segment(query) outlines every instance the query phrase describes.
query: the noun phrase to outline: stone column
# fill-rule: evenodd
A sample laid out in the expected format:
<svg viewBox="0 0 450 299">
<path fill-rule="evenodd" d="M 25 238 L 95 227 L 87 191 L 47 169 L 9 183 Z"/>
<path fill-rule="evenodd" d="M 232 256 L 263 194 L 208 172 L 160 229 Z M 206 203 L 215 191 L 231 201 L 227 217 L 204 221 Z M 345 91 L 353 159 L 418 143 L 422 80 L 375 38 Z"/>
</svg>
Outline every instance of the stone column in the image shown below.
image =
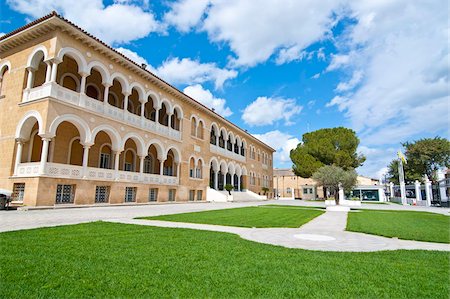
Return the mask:
<svg viewBox="0 0 450 299">
<path fill-rule="evenodd" d="M 87 145 L 83 145 L 83 159 L 82 163 L 83 171 L 83 179 L 85 179 L 87 178 L 88 166 L 89 154 L 89 150 L 91 145 L 85 144 Z"/>
<path fill-rule="evenodd" d="M 160 108 L 155 108 L 155 123 L 159 123 L 159 112 Z"/>
<path fill-rule="evenodd" d="M 41 156 L 39 168 L 39 174 L 42 175 L 45 173 L 45 167 L 47 162 L 49 145 L 51 138 L 43 137 L 42 136 L 42 140 L 43 142 Z"/>
<path fill-rule="evenodd" d="M 114 163 L 115 179 L 115 180 L 119 180 L 119 169 L 120 159 L 120 155 L 122 151 L 115 151 L 114 154 L 114 161 L 115 159 Z"/>
<path fill-rule="evenodd" d="M 16 141 L 17 145 L 16 157 L 15 158 L 14 175 L 15 176 L 17 175 L 18 167 L 21 161 L 22 152 L 23 148 L 23 143 L 25 142 L 21 139 L 17 139 Z"/>
<path fill-rule="evenodd" d="M 234 174 L 230 173 L 231 182 L 230 180 L 230 182 L 234 189 Z"/>
<path fill-rule="evenodd" d="M 338 190 L 339 194 L 339 200 L 341 203 L 344 199 L 345 200 L 344 190 L 339 183 L 339 192 Z"/>
<path fill-rule="evenodd" d="M 432 186 L 431 181 L 427 178 L 429 177 L 425 176 L 425 188 L 426 200 L 426 204 L 428 207 L 431 206 L 431 203 L 433 199 L 432 190 Z"/>
<path fill-rule="evenodd" d="M 46 74 L 45 83 L 49 83 L 51 79 L 52 69 L 52 65 L 51 61 L 45 61 L 46 65 Z"/>
<path fill-rule="evenodd" d="M 85 94 L 86 88 L 86 80 L 88 75 L 89 77 L 89 74 L 84 72 L 81 72 L 79 73 L 81 77 L 80 90 L 80 94 Z"/>
<path fill-rule="evenodd" d="M 139 172 L 141 175 L 142 173 L 143 175 L 144 165 L 145 156 L 139 156 Z"/>
<path fill-rule="evenodd" d="M 402 205 L 407 205 L 406 194 L 406 187 L 405 182 L 400 182 L 400 187 L 401 199 Z"/>
<path fill-rule="evenodd" d="M 218 170 L 216 171 L 214 171 L 214 189 L 217 190 L 218 190 Z"/>
<path fill-rule="evenodd" d="M 52 66 L 50 82 L 56 82 L 57 73 L 57 69 L 58 65 L 60 62 L 59 60 L 55 59 L 53 59 L 52 62 Z"/>
<path fill-rule="evenodd" d="M 238 189 L 237 191 L 241 191 L 241 182 L 239 174 L 237 177 L 237 181 Z"/>
<path fill-rule="evenodd" d="M 106 112 L 108 104 L 109 89 L 111 85 L 110 83 L 102 83 L 104 87 L 103 102 L 104 113 L 105 112 Z"/>
<path fill-rule="evenodd" d="M 27 82 L 26 89 L 31 89 L 33 86 L 34 79 L 35 69 L 31 67 L 29 67 L 27 68 L 28 72 Z"/>
<path fill-rule="evenodd" d="M 421 188 L 420 183 L 417 179 L 414 184 L 415 186 L 415 196 L 416 194 L 415 200 L 415 204 L 419 204 L 420 203 L 422 199 L 421 198 Z"/>
<path fill-rule="evenodd" d="M 164 161 L 165 160 L 160 160 L 160 175 L 162 176 L 163 175 Z"/>
<path fill-rule="evenodd" d="M 389 183 L 390 196 L 389 200 L 391 200 L 394 196 L 394 183 L 392 182 Z"/>
<path fill-rule="evenodd" d="M 123 113 L 124 119 L 126 119 L 126 115 L 128 112 L 128 100 L 130 93 L 126 92 L 122 94 L 124 94 L 124 115 Z"/>
</svg>

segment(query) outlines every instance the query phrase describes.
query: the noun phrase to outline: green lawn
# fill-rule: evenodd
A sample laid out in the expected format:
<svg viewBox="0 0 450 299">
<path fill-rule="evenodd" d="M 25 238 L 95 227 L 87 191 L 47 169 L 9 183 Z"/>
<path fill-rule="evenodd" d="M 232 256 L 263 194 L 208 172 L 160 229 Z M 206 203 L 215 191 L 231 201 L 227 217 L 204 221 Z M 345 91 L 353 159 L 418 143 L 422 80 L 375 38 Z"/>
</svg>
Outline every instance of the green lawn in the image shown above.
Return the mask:
<svg viewBox="0 0 450 299">
<path fill-rule="evenodd" d="M 314 209 L 304 209 L 296 207 L 282 206 L 269 206 L 249 207 L 228 209 L 188 213 L 147 217 L 142 217 L 141 219 L 170 221 L 209 224 L 242 227 L 255 227 L 259 228 L 276 227 L 299 227 L 325 212 Z"/>
<path fill-rule="evenodd" d="M 4 233 L 0 233 L 0 249 L 3 253 L 0 274 L 0 298 L 216 298 L 284 298 L 448 298 L 449 290 L 448 280 L 450 267 L 448 253 L 427 251 L 392 251 L 372 253 L 335 253 L 283 248 L 244 240 L 235 235 L 224 233 L 97 222 L 86 224 Z"/>
<path fill-rule="evenodd" d="M 360 232 L 390 237 L 396 237 L 400 239 L 446 243 L 450 243 L 450 217 L 448 216 L 432 213 L 424 212 L 367 210 L 359 210 L 359 212 L 348 213 L 347 230 L 350 231 Z"/>
</svg>

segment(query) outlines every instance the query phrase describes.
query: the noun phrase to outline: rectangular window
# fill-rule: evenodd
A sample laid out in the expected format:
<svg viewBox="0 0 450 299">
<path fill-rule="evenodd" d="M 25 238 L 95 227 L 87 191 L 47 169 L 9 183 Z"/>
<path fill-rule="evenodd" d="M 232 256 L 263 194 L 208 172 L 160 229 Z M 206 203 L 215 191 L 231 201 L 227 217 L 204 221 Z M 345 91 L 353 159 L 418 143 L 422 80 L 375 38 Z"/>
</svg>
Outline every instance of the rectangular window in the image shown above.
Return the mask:
<svg viewBox="0 0 450 299">
<path fill-rule="evenodd" d="M 169 189 L 169 194 L 168 201 L 175 201 L 176 191 L 176 189 Z"/>
<path fill-rule="evenodd" d="M 124 197 L 125 202 L 135 202 L 136 198 L 137 187 L 126 187 L 125 190 L 125 199 Z"/>
<path fill-rule="evenodd" d="M 14 183 L 13 188 L 12 200 L 15 201 L 23 201 L 24 197 L 25 185 L 25 183 Z"/>
<path fill-rule="evenodd" d="M 110 155 L 107 153 L 101 153 L 100 156 L 100 168 L 106 169 L 110 169 Z"/>
<path fill-rule="evenodd" d="M 59 204 L 73 203 L 74 201 L 75 189 L 75 185 L 69 185 L 59 184 L 57 185 L 56 196 L 56 203 Z"/>
<path fill-rule="evenodd" d="M 107 203 L 109 202 L 110 186 L 96 186 L 95 199 L 95 203 Z"/>
<path fill-rule="evenodd" d="M 194 178 L 194 169 L 190 169 L 189 176 L 192 178 Z"/>
<path fill-rule="evenodd" d="M 195 197 L 195 190 L 190 190 L 189 193 L 189 201 L 194 201 Z"/>
<path fill-rule="evenodd" d="M 158 197 L 158 188 L 150 188 L 149 191 L 149 201 L 152 202 L 156 202 Z"/>
<path fill-rule="evenodd" d="M 203 199 L 203 192 L 202 190 L 198 190 L 197 193 L 197 201 L 202 201 Z"/>
</svg>

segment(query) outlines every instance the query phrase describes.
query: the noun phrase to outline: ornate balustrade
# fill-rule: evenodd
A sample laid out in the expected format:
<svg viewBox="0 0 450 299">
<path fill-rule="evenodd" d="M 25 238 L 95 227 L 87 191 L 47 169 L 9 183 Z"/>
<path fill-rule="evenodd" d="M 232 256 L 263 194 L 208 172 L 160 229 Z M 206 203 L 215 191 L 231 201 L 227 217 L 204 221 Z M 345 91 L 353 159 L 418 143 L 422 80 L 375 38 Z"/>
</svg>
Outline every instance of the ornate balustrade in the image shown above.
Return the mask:
<svg viewBox="0 0 450 299">
<path fill-rule="evenodd" d="M 48 83 L 41 86 L 33 88 L 29 90 L 24 90 L 23 95 L 22 102 L 28 102 L 49 97 L 77 106 L 82 107 L 86 109 L 106 116 L 125 123 L 177 141 L 181 141 L 181 132 L 129 112 L 89 97 L 84 94 L 81 94 L 63 87 L 55 83 Z"/>
<path fill-rule="evenodd" d="M 40 162 L 33 162 L 31 163 L 19 163 L 17 170 L 16 177 L 37 177 L 41 176 L 46 177 L 52 177 L 74 179 L 85 179 L 92 180 L 111 181 L 126 182 L 150 184 L 177 185 L 179 184 L 179 178 L 177 177 L 168 176 L 153 174 L 122 171 L 116 171 L 111 169 L 107 169 L 88 167 L 85 176 L 83 174 L 83 167 L 79 166 L 55 163 L 46 163 L 43 174 L 39 174 L 39 168 Z"/>
<path fill-rule="evenodd" d="M 245 163 L 246 159 L 244 156 L 240 155 L 221 147 L 211 144 L 210 145 L 210 151 L 213 153 L 221 155 L 238 161 Z"/>
</svg>

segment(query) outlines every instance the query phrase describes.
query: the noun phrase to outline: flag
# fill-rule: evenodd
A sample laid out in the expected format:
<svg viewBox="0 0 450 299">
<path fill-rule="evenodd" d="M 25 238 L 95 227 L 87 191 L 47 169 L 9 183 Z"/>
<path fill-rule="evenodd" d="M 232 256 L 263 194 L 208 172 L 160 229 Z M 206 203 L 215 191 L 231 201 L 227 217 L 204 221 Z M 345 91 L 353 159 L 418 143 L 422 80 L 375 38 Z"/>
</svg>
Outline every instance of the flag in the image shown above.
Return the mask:
<svg viewBox="0 0 450 299">
<path fill-rule="evenodd" d="M 399 158 L 403 163 L 407 164 L 407 160 L 404 154 L 400 151 L 398 151 L 398 154 L 397 152 Z"/>
</svg>

